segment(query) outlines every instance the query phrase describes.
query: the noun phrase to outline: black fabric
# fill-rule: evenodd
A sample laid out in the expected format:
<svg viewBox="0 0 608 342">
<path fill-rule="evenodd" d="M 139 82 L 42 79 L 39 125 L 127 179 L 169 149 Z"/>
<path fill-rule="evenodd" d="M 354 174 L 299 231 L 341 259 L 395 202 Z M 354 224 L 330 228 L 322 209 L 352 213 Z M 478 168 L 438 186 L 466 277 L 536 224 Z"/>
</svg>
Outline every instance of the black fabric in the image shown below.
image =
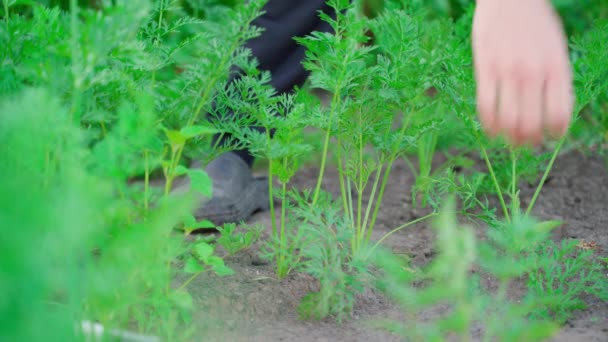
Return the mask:
<svg viewBox="0 0 608 342">
<path fill-rule="evenodd" d="M 319 18 L 319 10 L 331 15 L 332 9 L 326 5 L 325 0 L 269 0 L 264 7 L 264 14 L 255 20 L 252 24 L 265 30 L 260 36 L 247 42 L 246 47 L 250 49 L 258 61 L 260 69 L 271 73 L 272 79 L 270 83 L 280 94 L 292 92 L 294 88 L 302 85 L 309 75 L 302 65 L 305 55 L 304 47 L 296 43 L 293 38 L 305 36 L 314 31 L 330 32 L 331 27 Z M 246 150 L 235 151 L 250 167 L 254 160 L 253 156 Z"/>
</svg>

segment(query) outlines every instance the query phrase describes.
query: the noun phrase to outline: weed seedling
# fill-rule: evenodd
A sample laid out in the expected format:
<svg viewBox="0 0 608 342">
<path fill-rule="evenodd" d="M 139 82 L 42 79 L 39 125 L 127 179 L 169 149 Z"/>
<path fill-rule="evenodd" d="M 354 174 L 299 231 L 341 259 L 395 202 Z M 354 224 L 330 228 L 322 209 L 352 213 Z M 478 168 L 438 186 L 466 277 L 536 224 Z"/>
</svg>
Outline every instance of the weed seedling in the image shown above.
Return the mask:
<svg viewBox="0 0 608 342">
<path fill-rule="evenodd" d="M 233 255 L 240 251 L 247 249 L 260 237 L 263 227 L 259 225 L 253 226 L 246 226 L 243 228 L 246 232 L 236 232 L 236 224 L 227 224 L 222 227 L 217 228 L 221 236 L 217 239 L 217 243 L 221 245 L 228 253 L 229 255 Z"/>
</svg>

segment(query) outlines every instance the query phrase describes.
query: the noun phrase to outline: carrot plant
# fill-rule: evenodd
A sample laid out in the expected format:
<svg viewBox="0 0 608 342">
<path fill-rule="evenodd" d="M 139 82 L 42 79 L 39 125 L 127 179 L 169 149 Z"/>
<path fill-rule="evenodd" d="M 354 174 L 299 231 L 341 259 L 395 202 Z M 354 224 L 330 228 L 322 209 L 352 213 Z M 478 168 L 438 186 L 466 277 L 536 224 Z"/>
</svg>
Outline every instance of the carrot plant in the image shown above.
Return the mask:
<svg viewBox="0 0 608 342">
<path fill-rule="evenodd" d="M 350 246 L 353 253 L 369 243 L 377 218 L 392 166 L 407 148 L 417 146 L 429 155 L 433 152 L 434 136 L 441 124 L 441 118 L 429 114 L 437 110 L 442 102 L 433 99 L 426 94 L 429 88 L 443 88 L 446 74 L 442 72 L 443 65 L 450 57 L 449 52 L 441 47 L 434 39 L 447 39 L 448 22 L 423 23 L 423 15 L 412 8 L 402 9 L 396 8 L 384 12 L 373 20 L 362 17 L 347 2 L 336 1 L 330 2 L 336 10 L 336 18 L 324 18 L 333 26 L 334 34 L 316 33 L 299 41 L 308 48 L 307 68 L 311 71 L 311 86 L 327 90 L 333 94 L 330 105 L 323 109 L 326 118 L 319 127 L 325 132 L 325 137 L 319 174 L 310 205 L 315 205 L 320 194 L 330 151 L 329 146 L 333 143 L 338 171 L 342 206 L 352 225 L 354 233 Z M 375 35 L 375 46 L 366 45 L 368 27 Z"/>
<path fill-rule="evenodd" d="M 292 94 L 277 95 L 275 90 L 269 85 L 270 77 L 269 72 L 258 72 L 256 59 L 247 58 L 237 65 L 242 74 L 225 88 L 216 98 L 215 110 L 211 114 L 214 123 L 234 148 L 245 147 L 253 156 L 265 159 L 268 163 L 268 184 L 272 234 L 264 252 L 267 258 L 275 261 L 277 278 L 282 279 L 297 267 L 299 259 L 297 252 L 300 246 L 299 234 L 288 226 L 287 212 L 289 207 L 288 192 L 288 184 L 299 168 L 302 157 L 311 152 L 311 146 L 303 141 L 303 130 L 311 119 L 311 113 L 306 112 L 305 103 L 313 100 L 303 92 Z M 280 209 L 275 205 L 275 197 L 279 199 Z M 226 111 L 233 115 L 225 116 Z"/>
</svg>

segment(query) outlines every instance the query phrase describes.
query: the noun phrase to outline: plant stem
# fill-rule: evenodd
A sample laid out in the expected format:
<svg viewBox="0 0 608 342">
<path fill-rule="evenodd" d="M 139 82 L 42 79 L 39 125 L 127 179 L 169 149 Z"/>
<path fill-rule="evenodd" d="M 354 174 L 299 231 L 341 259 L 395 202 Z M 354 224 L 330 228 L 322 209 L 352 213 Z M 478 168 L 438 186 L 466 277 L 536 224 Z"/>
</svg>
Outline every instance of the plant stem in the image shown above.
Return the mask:
<svg viewBox="0 0 608 342">
<path fill-rule="evenodd" d="M 158 21 L 157 26 L 157 37 L 155 42 L 154 43 L 155 46 L 158 46 L 160 44 L 161 36 L 160 30 L 162 23 L 164 11 L 164 6 L 165 2 L 164 0 L 160 0 L 160 5 Z"/>
<path fill-rule="evenodd" d="M 362 244 L 364 229 L 362 225 L 362 202 L 364 193 L 363 168 L 363 134 L 362 127 L 363 123 L 362 120 L 361 109 L 359 109 L 358 112 L 359 125 L 358 129 L 359 137 L 359 171 L 358 169 L 359 182 L 357 192 L 358 197 L 357 202 L 357 229 L 358 243 L 359 247 Z"/>
<path fill-rule="evenodd" d="M 375 204 L 375 208 L 372 216 L 370 225 L 367 229 L 367 233 L 366 240 L 369 241 L 371 237 L 372 232 L 374 228 L 378 213 L 383 199 L 384 193 L 392 168 L 394 162 L 399 154 L 399 146 L 393 146 L 391 154 L 382 178 L 382 182 L 378 196 Z M 401 141 L 403 138 L 411 120 L 411 116 L 407 115 L 399 133 L 399 139 L 396 141 Z M 386 133 L 388 135 L 390 131 L 389 127 Z M 406 158 L 406 162 L 408 161 Z"/>
<path fill-rule="evenodd" d="M 148 150 L 145 150 L 144 153 L 145 168 L 144 191 L 144 207 L 146 215 L 146 217 L 148 212 L 149 206 L 149 180 L 150 176 L 149 161 L 149 155 Z"/>
<path fill-rule="evenodd" d="M 175 178 L 175 171 L 181 159 L 183 149 L 186 144 L 183 144 L 177 148 L 176 151 L 172 151 L 172 156 L 166 177 L 165 190 L 165 197 L 169 194 L 172 188 L 173 182 Z"/>
<path fill-rule="evenodd" d="M 346 177 L 348 206 L 349 206 L 348 214 L 350 219 L 350 224 L 353 225 L 355 224 L 354 211 L 352 195 L 351 181 L 350 178 Z M 353 234 L 352 249 L 354 251 L 357 249 L 358 245 L 358 238 L 355 230 L 355 234 Z"/>
<path fill-rule="evenodd" d="M 272 159 L 268 159 L 268 166 L 269 174 L 268 179 L 269 201 L 269 206 L 271 218 L 272 233 L 274 238 L 278 237 L 278 231 L 276 221 L 274 201 L 273 175 L 272 172 L 272 163 L 273 163 Z"/>
<path fill-rule="evenodd" d="M 492 166 L 489 159 L 487 152 L 484 146 L 479 143 L 486 165 L 489 171 L 500 201 L 504 216 L 508 223 L 511 223 L 510 217 L 504 198 L 496 177 Z"/>
<path fill-rule="evenodd" d="M 48 187 L 51 169 L 51 153 L 48 148 L 47 148 L 45 152 L 45 168 L 44 172 L 45 176 L 43 182 L 43 188 L 45 189 Z"/>
<path fill-rule="evenodd" d="M 5 17 L 5 21 L 7 32 L 9 29 L 9 11 L 8 0 L 3 0 L 4 10 Z M 10 38 L 10 33 L 9 36 Z"/>
<path fill-rule="evenodd" d="M 314 205 L 318 199 L 321 188 L 322 182 L 324 176 L 331 135 L 332 128 L 333 122 L 337 113 L 337 107 L 340 101 L 340 95 L 342 74 L 339 81 L 336 85 L 331 102 L 329 120 L 324 142 L 321 164 L 318 177 L 317 182 L 313 196 L 312 203 Z"/>
<path fill-rule="evenodd" d="M 376 220 L 382 203 L 383 197 L 393 163 L 394 163 L 394 159 L 392 159 L 387 166 L 382 177 L 382 182 L 378 196 L 376 201 L 374 210 L 369 227 L 367 231 L 367 235 L 366 239 L 369 240 L 371 237 L 372 232 L 375 225 Z"/>
<path fill-rule="evenodd" d="M 337 162 L 338 172 L 340 187 L 341 195 L 343 204 L 343 208 L 345 215 L 348 215 L 349 211 L 348 202 L 347 198 L 348 194 L 346 192 L 344 177 L 343 165 L 342 164 L 341 148 L 339 147 L 338 148 L 338 158 Z M 338 140 L 338 147 L 339 145 L 340 147 L 340 142 Z"/>
<path fill-rule="evenodd" d="M 77 0 L 70 0 L 70 26 L 71 38 L 70 42 L 71 46 L 72 71 L 73 83 L 72 98 L 71 117 L 74 124 L 79 125 L 80 123 L 80 117 L 78 113 L 80 105 L 80 91 L 82 84 L 81 74 L 80 76 L 81 62 L 79 55 L 80 49 L 78 41 L 79 40 L 78 23 L 78 11 L 79 9 Z"/>
<path fill-rule="evenodd" d="M 512 169 L 511 192 L 511 216 L 515 215 L 519 209 L 519 202 L 517 198 L 517 157 L 515 149 L 511 147 L 510 152 L 512 165 Z"/>
<path fill-rule="evenodd" d="M 403 156 L 403 159 L 410 170 L 414 176 L 414 179 L 416 179 L 420 176 L 419 175 L 416 169 L 411 161 L 406 157 L 408 156 Z"/>
<path fill-rule="evenodd" d="M 369 219 L 371 211 L 371 209 L 373 205 L 376 201 L 376 194 L 378 187 L 379 182 L 380 184 L 380 175 L 381 177 L 383 167 L 381 165 L 376 171 L 376 176 L 373 183 L 371 192 L 364 218 L 362 228 L 363 226 L 363 234 L 362 234 L 364 237 L 368 226 L 367 226 Z"/>
<path fill-rule="evenodd" d="M 439 214 L 434 212 L 434 213 L 429 214 L 420 218 L 414 220 L 404 224 L 392 230 L 386 234 L 379 240 L 375 243 L 370 252 L 370 254 L 387 238 L 393 234 L 399 231 L 415 224 L 431 218 L 436 216 Z"/>
<path fill-rule="evenodd" d="M 530 203 L 529 204 L 525 213 L 525 216 L 528 216 L 531 212 L 540 193 L 548 176 L 561 149 L 566 139 L 566 136 L 563 136 L 556 147 L 551 159 L 539 183 Z"/>
<path fill-rule="evenodd" d="M 185 282 L 179 287 L 175 290 L 177 291 L 181 291 L 184 290 L 187 286 L 188 285 L 202 273 L 204 273 L 204 271 L 202 271 L 194 274 Z"/>
<path fill-rule="evenodd" d="M 286 187 L 286 183 L 282 183 L 282 196 L 281 219 L 280 238 L 279 255 L 278 257 L 280 261 L 277 266 L 280 268 L 280 272 L 277 272 L 280 279 L 286 277 L 290 270 L 284 270 L 285 266 L 285 254 L 287 253 L 286 238 L 285 231 L 286 209 L 287 205 L 286 204 L 286 195 L 287 191 Z"/>
</svg>

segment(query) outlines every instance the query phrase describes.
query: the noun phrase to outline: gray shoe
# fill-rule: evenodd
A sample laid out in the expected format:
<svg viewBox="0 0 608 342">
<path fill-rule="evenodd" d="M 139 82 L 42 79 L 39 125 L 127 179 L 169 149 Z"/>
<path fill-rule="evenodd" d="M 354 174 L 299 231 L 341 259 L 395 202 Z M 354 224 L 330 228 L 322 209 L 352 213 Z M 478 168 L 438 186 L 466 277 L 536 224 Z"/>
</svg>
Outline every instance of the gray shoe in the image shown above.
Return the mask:
<svg viewBox="0 0 608 342">
<path fill-rule="evenodd" d="M 206 219 L 217 225 L 228 223 L 238 223 L 251 217 L 255 212 L 267 210 L 269 206 L 268 181 L 264 178 L 254 178 L 248 165 L 235 153 L 229 152 L 222 155 L 208 164 L 205 170 L 213 181 L 213 194 L 210 200 L 201 201 L 200 206 L 194 214 L 197 220 Z"/>
</svg>

